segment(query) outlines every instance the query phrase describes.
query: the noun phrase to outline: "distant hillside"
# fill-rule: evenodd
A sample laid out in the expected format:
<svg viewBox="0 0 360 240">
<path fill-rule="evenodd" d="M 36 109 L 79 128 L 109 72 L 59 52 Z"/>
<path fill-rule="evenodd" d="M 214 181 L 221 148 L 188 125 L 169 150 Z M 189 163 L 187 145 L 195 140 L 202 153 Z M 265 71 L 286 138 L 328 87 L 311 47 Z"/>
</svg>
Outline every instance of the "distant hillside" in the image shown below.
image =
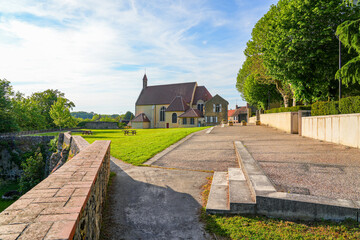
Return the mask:
<svg viewBox="0 0 360 240">
<path fill-rule="evenodd" d="M 73 117 L 85 119 L 92 119 L 93 117 L 96 113 L 92 112 L 88 113 L 89 112 L 80 111 L 78 112 L 71 112 L 71 114 Z"/>
</svg>

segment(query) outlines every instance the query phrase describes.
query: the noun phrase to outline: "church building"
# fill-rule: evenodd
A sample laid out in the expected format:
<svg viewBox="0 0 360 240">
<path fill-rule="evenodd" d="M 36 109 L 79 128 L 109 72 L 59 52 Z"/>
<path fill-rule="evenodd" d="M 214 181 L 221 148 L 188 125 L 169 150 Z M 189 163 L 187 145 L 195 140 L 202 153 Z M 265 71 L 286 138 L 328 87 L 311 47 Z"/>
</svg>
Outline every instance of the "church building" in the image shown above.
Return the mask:
<svg viewBox="0 0 360 240">
<path fill-rule="evenodd" d="M 132 128 L 163 128 L 186 127 L 192 127 L 216 125 L 222 122 L 227 122 L 228 118 L 228 102 L 218 95 L 212 96 L 205 86 L 198 86 L 196 82 L 161 85 L 152 86 L 148 86 L 148 81 L 146 73 L 143 78 L 143 88 L 136 102 L 135 109 L 135 117 L 131 122 Z"/>
</svg>

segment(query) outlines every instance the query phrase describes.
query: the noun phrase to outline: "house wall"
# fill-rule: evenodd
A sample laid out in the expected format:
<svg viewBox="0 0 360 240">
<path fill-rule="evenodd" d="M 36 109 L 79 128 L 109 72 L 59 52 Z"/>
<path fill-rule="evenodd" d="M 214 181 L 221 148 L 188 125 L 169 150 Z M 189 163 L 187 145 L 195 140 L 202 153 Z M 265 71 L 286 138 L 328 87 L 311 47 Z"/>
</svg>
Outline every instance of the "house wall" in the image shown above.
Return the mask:
<svg viewBox="0 0 360 240">
<path fill-rule="evenodd" d="M 146 129 L 150 128 L 150 122 L 132 122 L 132 128 L 137 129 Z"/>
<path fill-rule="evenodd" d="M 301 131 L 302 136 L 304 136 L 329 142 L 335 143 L 357 148 L 360 148 L 360 114 L 342 114 L 338 115 L 319 116 L 307 117 L 302 117 L 302 127 Z"/>
<path fill-rule="evenodd" d="M 165 128 L 166 126 L 166 111 L 165 114 L 165 121 L 160 121 L 160 111 L 162 107 L 168 108 L 167 107 L 170 105 L 168 104 L 164 105 L 155 105 L 155 112 L 156 116 L 155 120 L 156 118 L 155 127 L 158 128 Z"/>
<path fill-rule="evenodd" d="M 151 123 L 150 122 L 150 127 L 153 128 L 154 126 L 154 105 L 137 105 L 135 109 L 135 116 L 136 116 L 141 113 L 145 113 L 145 114 L 149 119 Z M 132 122 L 132 125 L 134 128 L 133 124 Z"/>
<path fill-rule="evenodd" d="M 183 113 L 185 112 L 165 112 L 165 126 L 166 128 L 166 123 L 169 123 L 169 128 L 174 128 L 179 127 L 180 123 L 179 125 L 180 118 L 178 117 Z M 177 123 L 172 123 L 172 114 L 175 113 L 177 114 Z"/>
<path fill-rule="evenodd" d="M 190 123 L 190 118 L 186 118 L 187 120 L 187 124 L 184 125 L 183 122 L 183 118 L 178 119 L 180 120 L 179 123 L 180 123 L 179 126 L 181 128 L 185 128 L 198 127 L 199 121 L 201 124 L 204 118 L 194 118 L 194 123 L 192 126 Z"/>
<path fill-rule="evenodd" d="M 205 111 L 205 120 L 207 119 L 206 117 L 217 117 L 217 122 L 215 123 L 210 123 L 206 122 L 207 125 L 215 125 L 220 124 L 224 119 L 227 124 L 228 118 L 228 102 L 225 100 L 219 97 L 213 97 L 212 99 L 206 102 L 204 107 Z M 214 104 L 221 104 L 221 112 L 214 112 L 213 105 Z"/>
</svg>

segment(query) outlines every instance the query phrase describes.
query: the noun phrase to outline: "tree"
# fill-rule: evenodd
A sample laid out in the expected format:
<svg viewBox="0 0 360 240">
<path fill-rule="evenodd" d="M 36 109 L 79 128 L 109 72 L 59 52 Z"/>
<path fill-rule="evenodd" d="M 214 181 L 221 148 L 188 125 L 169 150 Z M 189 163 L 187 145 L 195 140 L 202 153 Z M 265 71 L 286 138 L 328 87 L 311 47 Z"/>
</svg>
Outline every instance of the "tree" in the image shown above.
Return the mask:
<svg viewBox="0 0 360 240">
<path fill-rule="evenodd" d="M 351 83 L 355 84 L 360 82 L 360 19 L 352 21 L 346 21 L 338 26 L 336 33 L 339 37 L 340 41 L 350 50 L 348 51 L 355 50 L 358 55 L 347 62 L 336 74 L 336 77 L 338 80 L 341 76 L 344 84 L 348 85 Z"/>
<path fill-rule="evenodd" d="M 74 103 L 64 97 L 66 95 L 65 94 L 56 89 L 57 90 L 49 89 L 48 90 L 41 92 L 34 93 L 31 97 L 31 101 L 35 101 L 42 110 L 42 115 L 44 115 L 46 119 L 47 123 L 47 127 L 50 128 L 55 126 L 53 120 L 50 115 L 50 110 L 52 106 L 58 99 L 58 98 L 62 98 L 65 99 L 64 104 L 67 108 L 71 109 L 76 106 L 75 105 Z"/>
<path fill-rule="evenodd" d="M 130 120 L 129 121 L 133 119 L 134 118 L 134 114 L 132 112 L 128 111 L 125 113 L 125 115 L 124 119 L 126 120 Z"/>
<path fill-rule="evenodd" d="M 325 99 L 332 97 L 336 94 L 337 87 L 337 83 L 334 76 L 338 65 L 338 41 L 335 35 L 336 27 L 341 23 L 359 16 L 359 8 L 350 9 L 340 0 L 320 0 L 316 1 L 306 0 L 280 0 L 277 5 L 273 5 L 270 10 L 274 14 L 269 20 L 269 27 L 270 31 L 264 44 L 264 64 L 268 71 L 268 73 L 271 77 L 288 83 L 296 99 L 308 102 Z M 348 59 L 350 54 L 344 54 L 344 59 Z"/>
<path fill-rule="evenodd" d="M 11 88 L 10 82 L 5 79 L 0 79 L 0 132 L 10 132 L 16 130 L 18 130 L 18 126 L 16 124 L 15 120 L 11 114 L 12 105 L 11 98 L 13 95 L 12 86 Z"/>
<path fill-rule="evenodd" d="M 69 108 L 67 104 L 67 99 L 65 99 L 61 97 L 59 97 L 56 102 L 52 105 L 50 111 L 50 115 L 56 125 L 60 127 L 60 131 L 62 127 L 72 127 L 76 125 L 76 123 L 75 119 L 71 116 Z"/>
</svg>

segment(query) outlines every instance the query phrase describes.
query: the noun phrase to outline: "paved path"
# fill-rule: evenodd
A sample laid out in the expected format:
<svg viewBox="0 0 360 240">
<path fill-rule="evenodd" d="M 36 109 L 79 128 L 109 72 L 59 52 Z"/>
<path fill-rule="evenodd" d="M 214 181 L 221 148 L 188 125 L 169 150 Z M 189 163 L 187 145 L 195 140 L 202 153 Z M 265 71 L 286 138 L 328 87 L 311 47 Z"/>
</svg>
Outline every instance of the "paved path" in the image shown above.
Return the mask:
<svg viewBox="0 0 360 240">
<path fill-rule="evenodd" d="M 127 164 L 112 157 L 111 169 L 116 175 L 109 189 L 109 196 L 103 217 L 105 227 L 102 230 L 102 239 L 150 239 L 210 239 L 204 229 L 203 224 L 199 222 L 199 212 L 201 208 L 201 187 L 207 182 L 206 178 L 213 174 L 204 172 L 177 170 L 172 170 L 149 167 L 138 167 Z"/>
</svg>

